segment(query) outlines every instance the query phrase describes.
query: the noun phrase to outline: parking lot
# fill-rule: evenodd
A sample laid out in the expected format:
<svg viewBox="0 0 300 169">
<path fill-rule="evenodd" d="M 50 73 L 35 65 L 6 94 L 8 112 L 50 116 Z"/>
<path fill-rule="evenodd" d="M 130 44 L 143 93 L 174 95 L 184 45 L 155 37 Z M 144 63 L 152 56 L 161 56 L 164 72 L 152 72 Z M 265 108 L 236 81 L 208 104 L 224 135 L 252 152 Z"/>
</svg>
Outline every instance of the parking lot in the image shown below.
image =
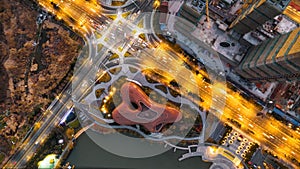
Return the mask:
<svg viewBox="0 0 300 169">
<path fill-rule="evenodd" d="M 255 143 L 251 140 L 240 134 L 237 131 L 233 130 L 231 132 L 226 134 L 223 141 L 220 143 L 224 146 L 228 148 L 227 149 L 234 153 L 237 156 L 244 159 L 250 151 L 249 151 L 251 148 Z"/>
</svg>

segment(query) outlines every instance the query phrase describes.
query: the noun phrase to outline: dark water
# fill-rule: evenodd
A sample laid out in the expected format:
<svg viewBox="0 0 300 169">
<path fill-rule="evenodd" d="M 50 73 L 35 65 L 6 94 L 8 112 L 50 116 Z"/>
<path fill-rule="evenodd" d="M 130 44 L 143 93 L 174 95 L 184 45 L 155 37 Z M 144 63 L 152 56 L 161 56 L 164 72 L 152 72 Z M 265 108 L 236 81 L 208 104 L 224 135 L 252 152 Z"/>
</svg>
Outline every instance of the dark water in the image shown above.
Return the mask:
<svg viewBox="0 0 300 169">
<path fill-rule="evenodd" d="M 78 139 L 75 147 L 68 158 L 67 161 L 75 165 L 75 168 L 92 168 L 115 169 L 209 169 L 211 163 L 203 162 L 200 157 L 195 157 L 179 162 L 178 159 L 180 157 L 186 152 L 178 150 L 174 153 L 172 149 L 162 154 L 153 157 L 145 158 L 140 158 L 138 159 L 121 157 L 108 152 L 101 148 L 90 139 L 86 133 L 83 133 Z"/>
</svg>

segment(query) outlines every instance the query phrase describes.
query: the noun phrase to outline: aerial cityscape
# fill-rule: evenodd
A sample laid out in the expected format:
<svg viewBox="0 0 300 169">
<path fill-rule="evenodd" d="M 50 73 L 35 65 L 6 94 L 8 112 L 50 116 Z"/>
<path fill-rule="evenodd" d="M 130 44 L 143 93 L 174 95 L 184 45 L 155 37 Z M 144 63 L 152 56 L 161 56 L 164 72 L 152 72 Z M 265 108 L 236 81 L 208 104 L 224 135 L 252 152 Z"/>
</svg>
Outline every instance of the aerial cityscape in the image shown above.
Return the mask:
<svg viewBox="0 0 300 169">
<path fill-rule="evenodd" d="M 0 87 L 0 168 L 8 169 L 15 168 L 65 169 L 80 168 L 127 169 L 300 169 L 300 0 L 1 0 L 0 7 Z"/>
</svg>

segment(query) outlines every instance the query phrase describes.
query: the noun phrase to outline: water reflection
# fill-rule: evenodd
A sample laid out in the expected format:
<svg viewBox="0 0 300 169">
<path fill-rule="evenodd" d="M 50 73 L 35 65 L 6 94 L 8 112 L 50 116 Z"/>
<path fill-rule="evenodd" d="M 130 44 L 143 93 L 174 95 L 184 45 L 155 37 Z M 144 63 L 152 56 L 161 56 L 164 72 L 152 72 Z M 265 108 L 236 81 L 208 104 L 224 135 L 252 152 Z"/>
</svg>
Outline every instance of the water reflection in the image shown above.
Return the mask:
<svg viewBox="0 0 300 169">
<path fill-rule="evenodd" d="M 185 152 L 176 150 L 175 154 L 172 149 L 160 155 L 148 158 L 144 158 L 136 159 L 121 157 L 110 153 L 101 148 L 96 144 L 88 137 L 86 133 L 83 133 L 78 139 L 75 147 L 70 155 L 67 160 L 70 163 L 75 165 L 75 168 L 103 168 L 107 169 L 111 168 L 136 169 L 154 169 L 152 168 L 161 169 L 209 169 L 211 163 L 203 162 L 200 157 L 196 157 L 179 162 L 178 159 Z M 109 135 L 105 135 L 105 137 L 114 137 Z"/>
</svg>

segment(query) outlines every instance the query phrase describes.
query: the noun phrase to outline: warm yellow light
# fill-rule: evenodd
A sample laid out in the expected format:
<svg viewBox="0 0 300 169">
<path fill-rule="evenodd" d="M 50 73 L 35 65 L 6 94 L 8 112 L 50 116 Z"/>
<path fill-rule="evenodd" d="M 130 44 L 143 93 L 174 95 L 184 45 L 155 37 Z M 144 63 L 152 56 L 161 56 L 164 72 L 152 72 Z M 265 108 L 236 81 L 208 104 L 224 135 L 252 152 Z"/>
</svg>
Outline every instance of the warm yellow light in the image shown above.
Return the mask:
<svg viewBox="0 0 300 169">
<path fill-rule="evenodd" d="M 38 129 L 39 128 L 41 124 L 38 122 L 36 122 L 35 125 Z"/>
<path fill-rule="evenodd" d="M 159 0 L 155 0 L 153 4 L 153 8 L 158 8 L 160 5 L 160 1 Z"/>
<path fill-rule="evenodd" d="M 209 147 L 208 148 L 210 154 L 215 154 L 217 149 L 218 148 L 214 147 L 211 146 Z"/>
</svg>

